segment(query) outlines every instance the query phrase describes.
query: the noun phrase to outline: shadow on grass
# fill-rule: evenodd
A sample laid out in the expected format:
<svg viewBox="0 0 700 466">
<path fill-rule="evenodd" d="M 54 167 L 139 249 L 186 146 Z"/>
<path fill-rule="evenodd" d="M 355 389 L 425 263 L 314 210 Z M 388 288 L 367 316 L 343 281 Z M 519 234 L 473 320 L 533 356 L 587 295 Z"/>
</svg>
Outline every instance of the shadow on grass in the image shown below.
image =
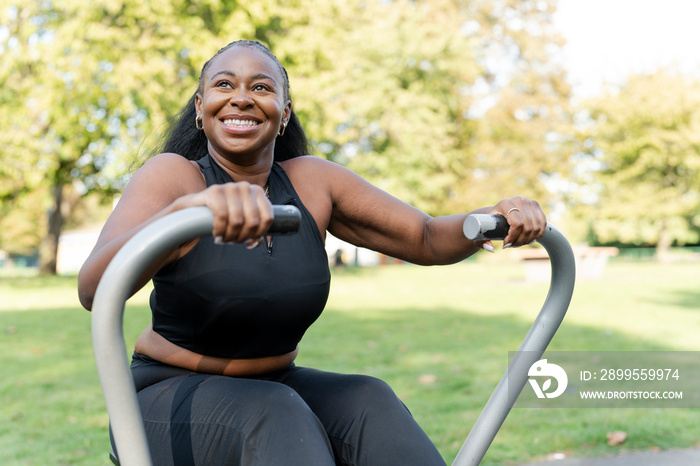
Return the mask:
<svg viewBox="0 0 700 466">
<path fill-rule="evenodd" d="M 684 289 L 680 289 L 668 293 L 668 299 L 662 303 L 657 301 L 657 304 L 670 305 L 686 308 L 688 310 L 696 312 L 700 312 L 700 292 Z"/>
</svg>

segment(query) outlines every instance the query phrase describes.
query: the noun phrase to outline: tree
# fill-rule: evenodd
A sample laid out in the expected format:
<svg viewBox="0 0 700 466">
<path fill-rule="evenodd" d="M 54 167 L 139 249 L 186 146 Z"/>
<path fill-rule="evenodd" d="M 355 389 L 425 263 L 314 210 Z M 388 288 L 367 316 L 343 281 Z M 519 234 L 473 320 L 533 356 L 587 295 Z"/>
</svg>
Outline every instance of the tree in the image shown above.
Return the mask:
<svg viewBox="0 0 700 466">
<path fill-rule="evenodd" d="M 42 271 L 54 273 L 58 237 L 75 204 L 66 200 L 66 191 L 97 195 L 108 199 L 123 188 L 130 174 L 156 144 L 167 123 L 187 101 L 196 87 L 199 71 L 206 60 L 228 41 L 240 38 L 262 39 L 280 23 L 278 1 L 240 2 L 236 0 L 155 0 L 147 2 L 136 0 L 63 0 L 59 2 L 22 2 L 15 0 L 0 0 L 0 62 L 0 142 L 6 150 L 0 154 L 3 178 L 0 184 L 0 221 L 5 220 L 18 199 L 30 193 L 45 192 L 44 196 L 32 196 L 33 200 L 45 199 L 46 204 L 35 207 L 49 212 L 41 256 Z M 24 243 L 0 232 L 0 245 Z M 294 6 L 294 0 L 284 2 L 286 9 Z M 72 201 L 81 202 L 81 197 L 69 196 Z"/>
<path fill-rule="evenodd" d="M 476 140 L 478 155 L 473 169 L 479 173 L 473 183 L 480 190 L 508 191 L 512 194 L 522 193 L 544 202 L 548 211 L 554 208 L 555 203 L 564 200 L 561 193 L 551 187 L 551 182 L 567 178 L 572 168 L 573 116 L 570 85 L 565 81 L 566 73 L 559 58 L 564 41 L 552 25 L 552 16 L 556 10 L 556 1 L 538 2 L 512 0 L 505 2 L 489 2 L 483 5 L 479 15 L 479 22 L 486 25 L 479 49 L 479 62 L 485 64 L 481 87 L 485 88 L 484 95 L 493 102 L 483 115 Z"/>
<path fill-rule="evenodd" d="M 13 202 L 28 193 L 45 191 L 44 202 L 36 208 L 48 211 L 40 258 L 42 272 L 55 273 L 55 261 L 59 235 L 75 203 L 67 202 L 66 189 L 108 197 L 121 189 L 145 135 L 161 129 L 169 112 L 173 112 L 183 101 L 183 88 L 191 88 L 195 81 L 192 62 L 201 62 L 200 54 L 188 52 L 197 31 L 201 31 L 201 20 L 180 21 L 177 26 L 171 26 L 168 21 L 178 14 L 171 2 L 104 1 L 86 2 L 68 0 L 60 2 L 2 2 L 0 9 L 5 26 L 0 82 L 2 103 L 0 120 L 3 124 L 0 140 L 6 150 L 2 153 L 3 179 L 0 189 L 4 217 Z M 199 34 L 200 42 L 206 42 L 212 35 Z"/>
<path fill-rule="evenodd" d="M 548 25 L 556 0 L 438 0 L 426 1 L 302 0 L 242 2 L 235 0 L 153 0 L 115 0 L 40 2 L 0 1 L 4 29 L 0 26 L 0 142 L 6 150 L 0 156 L 3 178 L 0 182 L 0 223 L 6 217 L 12 201 L 30 193 L 38 212 L 48 210 L 43 269 L 54 271 L 56 246 L 61 229 L 82 198 L 68 193 L 92 193 L 107 198 L 122 188 L 135 164 L 135 156 L 143 154 L 193 92 L 202 63 L 227 42 L 240 38 L 260 40 L 270 46 L 289 70 L 296 107 L 317 152 L 330 159 L 350 166 L 379 186 L 433 214 L 461 211 L 513 194 L 536 195 L 546 202 L 550 195 L 543 187 L 542 174 L 564 173 L 567 169 L 561 143 L 567 116 L 567 91 L 555 60 L 557 38 Z M 8 244 L 8 232 L 0 232 L 0 245 Z"/>
<path fill-rule="evenodd" d="M 569 91 L 561 68 L 556 61 L 556 49 L 562 42 L 550 25 L 556 2 L 510 1 L 506 2 L 439 0 L 424 2 L 401 0 L 386 2 L 345 1 L 319 3 L 307 0 L 293 18 L 295 25 L 284 28 L 279 37 L 273 37 L 274 48 L 290 70 L 296 106 L 318 150 L 325 157 L 350 166 L 381 187 L 433 214 L 458 211 L 498 201 L 505 193 L 537 196 L 546 202 L 553 195 L 545 189 L 542 174 L 566 174 L 568 167 L 566 140 L 562 135 L 570 131 Z"/>
<path fill-rule="evenodd" d="M 632 75 L 622 87 L 611 89 L 587 104 L 593 123 L 590 136 L 594 142 L 591 152 L 600 163 L 599 181 L 602 186 L 597 205 L 596 221 L 592 225 L 592 232 L 603 242 L 616 241 L 635 244 L 656 245 L 659 259 L 664 260 L 671 245 L 698 242 L 700 195 L 700 81 L 663 70 L 649 75 Z"/>
</svg>

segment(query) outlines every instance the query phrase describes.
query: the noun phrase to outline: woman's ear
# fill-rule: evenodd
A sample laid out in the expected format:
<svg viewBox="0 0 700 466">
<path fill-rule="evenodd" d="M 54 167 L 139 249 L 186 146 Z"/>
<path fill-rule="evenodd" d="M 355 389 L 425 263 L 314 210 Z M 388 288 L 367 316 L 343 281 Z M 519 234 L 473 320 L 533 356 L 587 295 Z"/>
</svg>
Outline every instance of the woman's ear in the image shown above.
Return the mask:
<svg viewBox="0 0 700 466">
<path fill-rule="evenodd" d="M 199 92 L 198 91 L 195 95 L 195 109 L 197 117 L 201 117 L 202 116 L 202 112 L 201 108 L 202 104 L 202 100 L 201 96 Z"/>
<path fill-rule="evenodd" d="M 282 116 L 282 122 L 285 126 L 288 125 L 289 121 L 291 117 L 292 109 L 292 104 L 291 100 L 287 100 Z"/>
</svg>

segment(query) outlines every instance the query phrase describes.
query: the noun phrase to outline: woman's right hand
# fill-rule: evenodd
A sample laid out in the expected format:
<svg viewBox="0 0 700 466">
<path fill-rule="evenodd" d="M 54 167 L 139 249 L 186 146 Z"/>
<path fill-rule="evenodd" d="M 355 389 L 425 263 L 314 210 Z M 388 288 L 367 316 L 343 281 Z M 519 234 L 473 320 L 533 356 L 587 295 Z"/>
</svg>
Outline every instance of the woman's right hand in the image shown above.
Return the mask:
<svg viewBox="0 0 700 466">
<path fill-rule="evenodd" d="M 272 206 L 265 193 L 264 189 L 258 185 L 246 182 L 228 183 L 211 186 L 202 191 L 184 196 L 176 202 L 178 209 L 196 206 L 206 206 L 212 211 L 214 218 L 212 235 L 217 242 L 233 242 L 238 243 L 247 242 L 255 242 L 267 232 L 273 222 L 273 213 Z"/>
</svg>

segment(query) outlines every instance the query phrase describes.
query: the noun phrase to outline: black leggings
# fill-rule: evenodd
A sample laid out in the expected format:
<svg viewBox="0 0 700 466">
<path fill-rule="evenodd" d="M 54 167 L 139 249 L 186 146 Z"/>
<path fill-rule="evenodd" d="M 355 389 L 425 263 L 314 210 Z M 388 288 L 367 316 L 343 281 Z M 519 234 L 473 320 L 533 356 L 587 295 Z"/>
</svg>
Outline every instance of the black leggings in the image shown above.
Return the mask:
<svg viewBox="0 0 700 466">
<path fill-rule="evenodd" d="M 385 382 L 369 376 L 340 374 L 293 366 L 258 378 L 237 378 L 196 373 L 163 364 L 135 353 L 132 368 L 151 452 L 155 466 L 226 465 L 320 466 L 327 465 L 445 465 L 444 461 L 430 440 L 413 419 L 410 413 Z"/>
</svg>

